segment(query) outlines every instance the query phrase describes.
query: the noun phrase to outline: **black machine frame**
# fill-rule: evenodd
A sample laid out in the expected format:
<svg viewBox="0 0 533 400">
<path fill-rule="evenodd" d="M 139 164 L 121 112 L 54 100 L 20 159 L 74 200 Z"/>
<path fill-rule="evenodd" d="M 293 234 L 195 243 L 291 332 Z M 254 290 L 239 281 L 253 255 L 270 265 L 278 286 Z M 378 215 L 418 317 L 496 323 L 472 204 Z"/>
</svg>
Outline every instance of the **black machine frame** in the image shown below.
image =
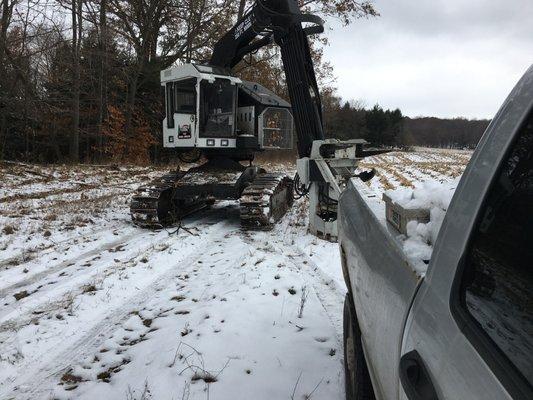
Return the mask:
<svg viewBox="0 0 533 400">
<path fill-rule="evenodd" d="M 256 51 L 269 44 L 276 43 L 280 48 L 293 114 L 297 137 L 297 144 L 299 157 L 309 157 L 313 141 L 324 139 L 322 109 L 321 100 L 307 36 L 324 32 L 323 21 L 319 16 L 302 13 L 296 0 L 257 0 L 244 15 L 215 45 L 209 65 L 229 69 L 238 64 L 246 55 Z M 301 23 L 307 23 L 311 25 L 304 28 Z"/>
</svg>

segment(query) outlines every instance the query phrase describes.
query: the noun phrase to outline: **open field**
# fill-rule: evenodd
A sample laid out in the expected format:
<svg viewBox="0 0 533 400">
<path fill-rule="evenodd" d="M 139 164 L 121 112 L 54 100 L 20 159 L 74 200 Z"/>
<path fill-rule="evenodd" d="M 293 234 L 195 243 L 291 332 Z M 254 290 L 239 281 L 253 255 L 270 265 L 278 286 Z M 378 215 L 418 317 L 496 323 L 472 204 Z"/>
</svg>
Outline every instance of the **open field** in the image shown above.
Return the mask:
<svg viewBox="0 0 533 400">
<path fill-rule="evenodd" d="M 164 172 L 165 168 L 119 167 L 50 167 L 5 163 L 0 166 L 0 352 L 0 398 L 11 399 L 142 399 L 343 399 L 344 382 L 342 362 L 342 307 L 344 288 L 337 245 L 314 238 L 306 232 L 306 200 L 298 202 L 272 232 L 243 232 L 239 226 L 239 211 L 236 202 L 222 202 L 183 221 L 184 228 L 150 232 L 132 226 L 128 213 L 129 195 L 136 186 Z M 412 153 L 393 153 L 366 159 L 361 168 L 375 167 L 379 173 L 369 185 L 361 184 L 362 190 L 375 199 L 383 189 L 414 185 L 428 179 L 447 181 L 461 174 L 471 154 L 467 152 L 439 152 L 423 150 Z M 277 164 L 277 169 L 293 168 Z"/>
<path fill-rule="evenodd" d="M 456 178 L 462 174 L 472 154 L 470 151 L 454 150 L 423 149 L 413 152 L 395 152 L 367 158 L 359 164 L 361 168 L 375 168 L 377 172 L 377 178 L 368 183 L 368 185 L 380 192 L 386 190 L 395 189 L 399 187 L 415 187 L 416 184 L 429 180 L 445 181 Z"/>
</svg>

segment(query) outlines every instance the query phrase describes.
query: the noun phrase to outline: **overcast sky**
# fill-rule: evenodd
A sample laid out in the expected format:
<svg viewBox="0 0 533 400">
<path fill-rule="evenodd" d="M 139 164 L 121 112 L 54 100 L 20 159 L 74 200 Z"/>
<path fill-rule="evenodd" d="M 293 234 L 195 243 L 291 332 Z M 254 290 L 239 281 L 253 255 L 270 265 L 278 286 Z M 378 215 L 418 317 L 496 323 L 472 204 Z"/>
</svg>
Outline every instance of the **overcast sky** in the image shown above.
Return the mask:
<svg viewBox="0 0 533 400">
<path fill-rule="evenodd" d="M 330 20 L 327 35 L 331 43 L 325 50 L 326 58 L 332 62 L 337 80 L 338 92 L 344 100 L 363 100 L 368 107 L 378 103 L 386 108 L 400 108 L 406 116 L 425 116 L 483 118 L 491 118 L 519 78 L 533 62 L 533 0 L 375 0 L 374 4 L 381 16 L 376 18 L 358 20 L 347 28 Z"/>
</svg>

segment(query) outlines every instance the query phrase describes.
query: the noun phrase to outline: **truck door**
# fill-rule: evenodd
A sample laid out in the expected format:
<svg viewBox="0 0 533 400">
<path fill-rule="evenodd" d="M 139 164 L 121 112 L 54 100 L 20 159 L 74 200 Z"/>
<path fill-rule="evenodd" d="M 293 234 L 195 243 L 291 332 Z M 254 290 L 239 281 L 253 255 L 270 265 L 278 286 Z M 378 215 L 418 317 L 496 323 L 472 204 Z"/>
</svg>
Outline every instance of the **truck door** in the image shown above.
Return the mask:
<svg viewBox="0 0 533 400">
<path fill-rule="evenodd" d="M 415 298 L 406 326 L 398 368 L 400 379 L 399 399 L 533 399 L 533 135 L 533 66 L 519 82 L 492 122 L 478 146 L 456 192 L 440 232 L 426 278 Z"/>
</svg>

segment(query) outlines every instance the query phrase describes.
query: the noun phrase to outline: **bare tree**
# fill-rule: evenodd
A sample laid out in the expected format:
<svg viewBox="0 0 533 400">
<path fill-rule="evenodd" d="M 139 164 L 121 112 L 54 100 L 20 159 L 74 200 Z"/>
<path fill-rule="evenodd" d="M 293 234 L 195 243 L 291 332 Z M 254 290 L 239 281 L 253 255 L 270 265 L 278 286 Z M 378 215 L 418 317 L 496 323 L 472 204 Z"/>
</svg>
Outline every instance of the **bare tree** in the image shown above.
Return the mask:
<svg viewBox="0 0 533 400">
<path fill-rule="evenodd" d="M 139 81 L 141 74 L 153 55 L 155 56 L 157 49 L 157 43 L 160 30 L 165 20 L 165 11 L 168 11 L 170 4 L 170 0 L 133 0 L 129 1 L 117 0 L 109 0 L 110 11 L 115 15 L 119 22 L 115 27 L 132 45 L 135 50 L 136 56 L 136 60 L 135 65 L 130 77 L 126 99 L 125 128 L 126 144 L 125 153 L 122 157 L 127 157 L 131 143 L 134 139 L 132 123 Z"/>
<path fill-rule="evenodd" d="M 235 16 L 235 0 L 216 1 L 212 0 L 184 0 L 180 1 L 164 0 L 109 0 L 109 10 L 115 17 L 114 27 L 127 41 L 133 48 L 135 52 L 135 64 L 130 76 L 126 100 L 125 125 L 126 145 L 125 158 L 134 139 L 133 119 L 137 97 L 137 92 L 143 80 L 156 71 L 166 68 L 179 59 L 185 59 L 191 61 L 197 60 L 201 50 L 209 49 L 203 54 L 210 53 L 209 44 L 213 42 L 229 25 L 231 18 Z"/>
<path fill-rule="evenodd" d="M 8 93 L 8 78 L 7 69 L 8 59 L 7 54 L 8 48 L 7 39 L 8 31 L 12 18 L 14 8 L 17 3 L 17 0 L 0 0 L 0 81 L 0 159 L 3 159 L 7 128 L 7 105 L 8 101 L 7 97 Z"/>
<path fill-rule="evenodd" d="M 80 103 L 80 50 L 81 46 L 83 21 L 82 16 L 82 0 L 72 0 L 71 8 L 72 24 L 72 130 L 69 142 L 69 155 L 71 162 L 79 162 L 79 147 Z"/>
<path fill-rule="evenodd" d="M 103 154 L 103 140 L 102 125 L 106 117 L 107 103 L 107 47 L 108 37 L 107 30 L 108 32 L 107 23 L 107 0 L 100 0 L 99 15 L 99 26 L 100 30 L 99 39 L 99 58 L 98 81 L 98 146 L 99 158 L 101 162 Z"/>
</svg>

